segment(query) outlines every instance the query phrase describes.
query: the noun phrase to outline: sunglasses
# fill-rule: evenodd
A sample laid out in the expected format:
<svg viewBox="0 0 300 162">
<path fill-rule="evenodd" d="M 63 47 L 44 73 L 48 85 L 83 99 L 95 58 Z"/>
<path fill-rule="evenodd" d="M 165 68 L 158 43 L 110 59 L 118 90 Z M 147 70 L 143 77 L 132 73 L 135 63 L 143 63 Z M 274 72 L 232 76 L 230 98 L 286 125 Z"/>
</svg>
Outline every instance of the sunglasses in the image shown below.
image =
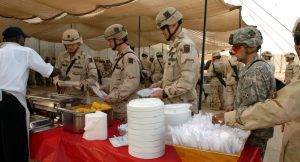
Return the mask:
<svg viewBox="0 0 300 162">
<path fill-rule="evenodd" d="M 243 46 L 244 45 L 233 45 L 232 48 L 231 48 L 233 53 L 237 53 Z"/>
</svg>

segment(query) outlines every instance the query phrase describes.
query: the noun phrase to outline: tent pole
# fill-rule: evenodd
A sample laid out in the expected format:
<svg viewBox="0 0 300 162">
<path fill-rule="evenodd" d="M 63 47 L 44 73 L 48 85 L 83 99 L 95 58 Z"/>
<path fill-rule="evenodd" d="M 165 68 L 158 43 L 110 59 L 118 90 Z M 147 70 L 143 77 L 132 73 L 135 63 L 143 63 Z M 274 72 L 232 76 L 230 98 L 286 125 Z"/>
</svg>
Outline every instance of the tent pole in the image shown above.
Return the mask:
<svg viewBox="0 0 300 162">
<path fill-rule="evenodd" d="M 200 78 L 201 76 L 200 83 L 199 100 L 198 105 L 198 109 L 200 110 L 202 109 L 202 105 L 201 101 L 202 101 L 203 83 L 204 78 L 203 74 L 204 76 L 204 61 L 205 45 L 206 32 L 207 12 L 207 0 L 205 0 L 204 11 L 204 18 L 203 29 L 202 50 L 201 61 L 201 65 Z"/>
<path fill-rule="evenodd" d="M 140 60 L 140 53 L 141 43 L 140 45 L 141 41 L 140 43 L 141 31 L 141 18 L 139 15 L 138 20 L 138 48 L 139 46 L 138 52 L 138 56 Z"/>
<path fill-rule="evenodd" d="M 240 6 L 239 9 L 239 28 L 243 27 L 241 26 L 242 18 L 241 12 L 242 8 L 242 6 Z"/>
</svg>

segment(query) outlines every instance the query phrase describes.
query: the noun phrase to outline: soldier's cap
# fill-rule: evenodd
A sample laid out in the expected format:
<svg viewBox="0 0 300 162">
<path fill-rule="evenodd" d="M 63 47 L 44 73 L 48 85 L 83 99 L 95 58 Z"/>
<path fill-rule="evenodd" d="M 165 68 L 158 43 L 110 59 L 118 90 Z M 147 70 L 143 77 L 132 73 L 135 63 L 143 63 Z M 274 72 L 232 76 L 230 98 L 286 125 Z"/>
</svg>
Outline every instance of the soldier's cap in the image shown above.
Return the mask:
<svg viewBox="0 0 300 162">
<path fill-rule="evenodd" d="M 288 58 L 294 58 L 295 56 L 295 54 L 291 52 L 284 55 L 284 56 Z"/>
<path fill-rule="evenodd" d="M 9 27 L 7 28 L 3 31 L 2 36 L 5 38 L 11 38 L 15 37 L 22 36 L 25 38 L 29 38 L 29 36 L 24 33 L 21 28 L 17 27 Z"/>
<path fill-rule="evenodd" d="M 212 55 L 212 57 L 220 57 L 221 55 L 221 53 L 219 52 L 213 52 Z"/>
<path fill-rule="evenodd" d="M 269 51 L 264 51 L 262 54 L 262 56 L 272 57 L 272 53 Z"/>
<path fill-rule="evenodd" d="M 83 43 L 82 37 L 80 35 L 78 31 L 79 30 L 73 29 L 68 29 L 64 31 L 62 37 L 62 43 L 66 45 L 71 44 L 79 43 Z"/>
<path fill-rule="evenodd" d="M 158 28 L 161 28 L 167 25 L 172 25 L 178 22 L 183 19 L 183 16 L 176 8 L 172 7 L 168 7 L 164 9 L 159 12 L 156 17 L 156 24 Z"/>
<path fill-rule="evenodd" d="M 114 24 L 106 28 L 106 30 L 104 32 L 104 36 L 106 40 L 115 38 L 116 39 L 122 39 L 128 35 L 128 33 L 124 26 L 120 24 Z"/>
<path fill-rule="evenodd" d="M 232 45 L 246 45 L 250 47 L 259 47 L 263 43 L 263 39 L 262 35 L 260 31 L 254 27 L 246 27 L 239 29 L 235 31 L 231 34 L 230 35 L 229 40 L 229 44 Z"/>
</svg>

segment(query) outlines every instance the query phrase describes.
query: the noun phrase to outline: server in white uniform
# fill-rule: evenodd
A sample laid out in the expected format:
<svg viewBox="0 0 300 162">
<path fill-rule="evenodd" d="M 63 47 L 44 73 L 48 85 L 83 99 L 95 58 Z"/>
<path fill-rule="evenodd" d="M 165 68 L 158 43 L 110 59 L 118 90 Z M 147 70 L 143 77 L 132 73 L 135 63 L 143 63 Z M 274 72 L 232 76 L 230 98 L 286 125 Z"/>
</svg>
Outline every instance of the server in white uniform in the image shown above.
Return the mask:
<svg viewBox="0 0 300 162">
<path fill-rule="evenodd" d="M 32 49 L 27 47 L 23 47 L 25 42 L 25 38 L 27 37 L 19 27 L 9 27 L 2 33 L 3 39 L 3 43 L 0 48 L 0 162 L 27 162 L 29 158 L 28 141 L 28 131 L 27 131 L 29 119 L 29 112 L 27 108 L 25 96 L 26 94 L 26 87 L 30 68 L 31 69 L 38 72 L 45 77 L 59 75 L 61 70 L 55 69 L 50 63 L 46 64 L 39 54 Z"/>
</svg>

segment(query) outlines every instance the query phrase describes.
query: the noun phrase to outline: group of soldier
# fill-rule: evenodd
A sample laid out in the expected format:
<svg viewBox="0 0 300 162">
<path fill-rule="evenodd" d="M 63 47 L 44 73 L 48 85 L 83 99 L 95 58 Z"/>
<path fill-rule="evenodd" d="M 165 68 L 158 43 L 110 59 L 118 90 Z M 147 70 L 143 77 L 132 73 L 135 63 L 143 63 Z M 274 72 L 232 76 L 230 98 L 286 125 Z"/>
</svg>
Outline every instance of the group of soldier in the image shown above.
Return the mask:
<svg viewBox="0 0 300 162">
<path fill-rule="evenodd" d="M 200 76 L 200 65 L 198 52 L 194 43 L 187 35 L 186 30 L 182 27 L 183 19 L 183 15 L 175 8 L 169 7 L 159 12 L 156 18 L 156 24 L 159 29 L 166 40 L 170 42 L 170 49 L 165 57 L 161 52 L 156 52 L 156 60 L 153 56 L 143 53 L 140 60 L 127 42 L 129 38 L 126 28 L 120 24 L 115 24 L 110 26 L 105 30 L 104 35 L 108 45 L 112 50 L 116 51 L 117 56 L 110 68 L 110 75 L 111 79 L 109 87 L 103 89 L 109 94 L 103 100 L 113 105 L 114 118 L 125 122 L 127 119 L 127 114 L 126 106 L 129 101 L 137 97 L 136 92 L 142 88 L 158 88 L 151 95 L 151 97 L 162 99 L 165 103 L 191 103 L 191 110 L 194 114 L 198 113 L 198 95 L 196 88 Z M 247 107 L 259 102 L 263 102 L 276 95 L 275 68 L 271 61 L 272 54 L 267 51 L 262 54 L 263 57 L 259 57 L 258 52 L 263 42 L 263 38 L 259 30 L 254 27 L 246 27 L 237 30 L 230 35 L 229 42 L 232 46 L 229 59 L 225 61 L 221 59 L 221 52 L 213 52 L 211 63 L 208 69 L 208 76 L 210 80 L 211 94 L 211 108 L 217 110 L 236 111 L 237 114 L 242 114 Z M 81 48 L 82 38 L 77 30 L 73 29 L 68 29 L 63 34 L 62 42 L 65 46 L 66 52 L 59 55 L 55 65 L 61 71 L 61 75 L 54 79 L 55 84 L 59 93 L 81 96 L 85 96 L 89 95 L 89 87 L 99 85 L 99 72 L 92 57 Z M 268 139 L 273 136 L 273 127 L 265 127 L 261 129 L 252 130 L 249 138 L 246 143 L 261 148 L 261 155 L 263 158 Z M 285 55 L 287 63 L 284 83 L 288 84 L 298 79 L 299 65 L 294 62 L 295 54 L 289 53 Z M 62 86 L 59 81 L 76 81 L 80 82 L 80 86 L 67 87 Z M 227 96 L 224 100 L 224 92 Z"/>
<path fill-rule="evenodd" d="M 229 51 L 230 55 L 229 58 L 221 59 L 221 52 L 216 52 L 212 53 L 212 59 L 209 63 L 207 69 L 208 75 L 208 79 L 210 82 L 211 99 L 210 104 L 210 108 L 213 110 L 224 110 L 229 111 L 233 110 L 234 97 L 237 91 L 237 84 L 239 79 L 239 75 L 242 69 L 244 68 L 245 64 L 239 61 L 233 52 L 233 51 Z M 284 80 L 284 84 L 288 84 L 298 79 L 300 71 L 299 66 L 298 62 L 297 64 L 294 59 L 295 59 L 296 55 L 291 52 L 284 55 L 287 63 L 285 71 Z M 271 59 L 273 56 L 270 51 L 266 51 L 261 54 L 261 59 L 265 61 L 270 67 L 273 76 L 275 74 L 275 67 Z"/>
<path fill-rule="evenodd" d="M 272 56 L 270 52 L 264 52 L 261 59 L 258 54 L 264 39 L 261 33 L 256 27 L 246 27 L 234 31 L 228 39 L 231 46 L 230 57 L 227 61 L 222 60 L 220 52 L 213 53 L 211 63 L 207 70 L 210 81 L 213 109 L 218 110 L 226 109 L 226 113 L 216 115 L 212 118 L 213 123 L 226 124 L 252 130 L 246 144 L 259 147 L 263 158 L 268 140 L 273 136 L 273 125 L 299 119 L 300 113 L 299 108 L 300 104 L 297 98 L 300 94 L 299 65 L 294 62 L 295 54 L 289 53 L 285 55 L 287 63 L 284 82 L 289 85 L 277 93 L 276 89 L 275 70 L 274 66 L 270 61 Z M 128 33 L 125 27 L 119 24 L 110 25 L 104 32 L 104 37 L 109 47 L 117 53 L 117 57 L 110 66 L 110 82 L 108 87 L 102 87 L 108 94 L 103 100 L 112 105 L 114 118 L 126 123 L 127 117 L 127 103 L 137 97 L 136 92 L 142 88 L 156 88 L 149 97 L 159 98 L 166 103 L 190 103 L 192 114 L 198 114 L 198 94 L 196 89 L 200 74 L 200 66 L 199 55 L 195 43 L 188 37 L 186 29 L 182 28 L 183 22 L 183 16 L 175 7 L 167 7 L 158 13 L 155 21 L 163 36 L 170 44 L 170 49 L 164 58 L 163 53 L 156 53 L 156 59 L 151 56 L 147 60 L 147 54 L 143 54 L 140 60 L 128 43 Z M 32 49 L 24 48 L 24 50 L 30 51 L 32 56 L 36 58 L 32 60 L 28 59 L 28 66 L 42 73 L 47 77 L 52 76 L 58 93 L 67 94 L 83 97 L 89 97 L 92 85 L 101 88 L 100 74 L 93 58 L 83 50 L 81 46 L 83 42 L 82 38 L 76 29 L 67 29 L 62 36 L 62 42 L 66 51 L 58 56 L 54 69 L 50 63 L 46 64 Z M 284 140 L 284 146 L 286 150 L 284 157 L 285 162 L 300 160 L 299 153 L 299 120 L 290 124 Z M 15 31 L 4 31 L 5 42 L 15 42 L 14 46 L 4 46 L 2 51 L 8 50 L 21 49 L 17 44 L 24 45 L 26 35 L 19 29 L 12 29 Z M 293 30 L 296 51 L 300 56 L 300 19 Z M 0 103 L 17 107 L 21 104 L 8 102 L 7 98 L 15 98 L 7 92 L 3 92 L 5 98 Z M 62 81 L 78 82 L 80 85 L 66 86 Z M 223 93 L 225 88 L 227 96 L 225 105 Z M 6 84 L 2 84 L 2 89 L 7 90 Z M 22 137 L 27 138 L 25 128 Z M 23 93 L 20 103 L 26 98 Z M 28 149 L 26 144 L 20 149 Z M 25 157 L 28 156 L 28 152 L 24 151 Z M 17 82 L 8 82 L 12 84 Z M 10 33 L 18 33 L 13 35 Z M 19 61 L 16 65 L 20 65 Z"/>
<path fill-rule="evenodd" d="M 152 55 L 148 56 L 147 53 L 144 52 L 140 61 L 141 61 L 141 65 L 143 73 L 146 77 L 143 85 L 144 87 L 148 87 L 152 84 L 157 82 L 161 80 L 163 76 L 164 68 L 165 60 L 164 62 L 163 53 L 161 52 L 156 52 L 156 58 Z M 149 56 L 149 60 L 148 58 Z"/>
<path fill-rule="evenodd" d="M 128 33 L 125 27 L 120 24 L 115 24 L 108 27 L 104 33 L 105 40 L 110 48 L 118 54 L 110 69 L 110 82 L 108 87 L 102 87 L 108 94 L 103 100 L 113 105 L 114 117 L 122 121 L 126 121 L 126 104 L 132 99 L 136 98 L 136 92 L 142 88 L 157 87 L 157 91 L 153 92 L 150 96 L 162 99 L 167 103 L 190 103 L 193 105 L 191 109 L 196 114 L 198 110 L 197 105 L 197 97 L 196 86 L 199 76 L 200 65 L 197 52 L 196 47 L 192 40 L 186 35 L 186 30 L 182 28 L 182 20 L 183 16 L 179 11 L 172 7 L 168 7 L 160 12 L 156 18 L 156 22 L 157 26 L 161 31 L 166 40 L 171 42 L 170 49 L 165 58 L 161 52 L 156 52 L 156 59 L 151 55 L 149 56 L 144 52 L 140 60 L 128 43 Z M 55 67 L 61 70 L 61 75 L 53 79 L 59 93 L 67 94 L 85 97 L 90 94 L 89 87 L 99 85 L 99 69 L 96 67 L 94 59 L 81 48 L 82 38 L 77 30 L 73 29 L 68 29 L 63 33 L 62 42 L 65 47 L 66 51 L 58 56 Z M 81 86 L 64 86 L 60 81 L 70 81 L 79 82 Z"/>
<path fill-rule="evenodd" d="M 229 37 L 229 42 L 232 46 L 232 50 L 238 58 L 239 61 L 243 62 L 245 66 L 240 72 L 233 106 L 235 110 L 218 114 L 213 116 L 212 122 L 216 124 L 224 124 L 241 128 L 251 130 L 251 134 L 247 142 L 249 144 L 256 145 L 261 148 L 261 153 L 263 156 L 267 140 L 273 135 L 273 126 L 283 124 L 283 130 L 284 132 L 281 151 L 280 162 L 291 162 L 300 161 L 299 147 L 300 137 L 300 126 L 299 122 L 300 116 L 299 101 L 298 97 L 300 94 L 299 68 L 299 64 L 294 62 L 295 54 L 293 53 L 289 53 L 285 55 L 288 64 L 286 68 L 284 81 L 286 86 L 276 92 L 274 89 L 274 74 L 269 61 L 271 56 L 270 53 L 264 53 L 265 63 L 264 60 L 257 59 L 257 52 L 262 43 L 262 38 L 259 33 L 256 33 L 245 28 L 236 31 Z M 296 21 L 293 32 L 295 50 L 300 57 L 300 18 Z M 253 52 L 253 57 L 252 61 L 249 61 L 247 55 L 251 56 Z M 276 79 L 276 86 L 279 85 Z"/>
</svg>

